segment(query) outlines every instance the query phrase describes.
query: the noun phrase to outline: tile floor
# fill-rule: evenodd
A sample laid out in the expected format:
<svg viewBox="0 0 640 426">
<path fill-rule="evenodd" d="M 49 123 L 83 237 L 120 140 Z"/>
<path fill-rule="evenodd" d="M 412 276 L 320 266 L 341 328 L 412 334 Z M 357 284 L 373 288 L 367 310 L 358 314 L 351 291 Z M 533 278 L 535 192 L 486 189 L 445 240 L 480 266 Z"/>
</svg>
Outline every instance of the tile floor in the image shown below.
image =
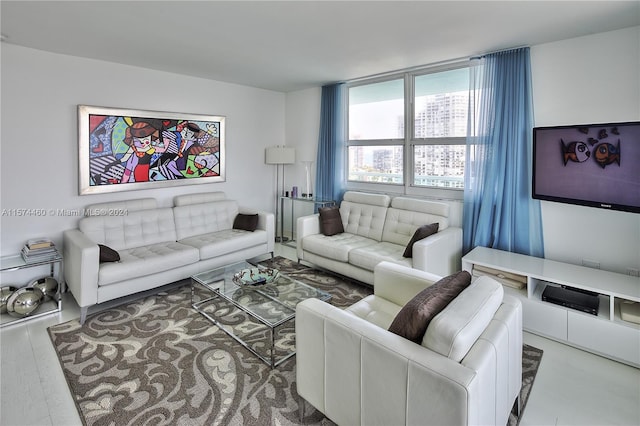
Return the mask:
<svg viewBox="0 0 640 426">
<path fill-rule="evenodd" d="M 524 341 L 544 350 L 542 362 L 521 422 L 521 426 L 538 425 L 640 425 L 640 370 L 632 367 L 525 332 Z M 6 426 L 47 425 L 82 425 L 79 418 L 46 330 L 49 326 L 79 317 L 79 308 L 70 294 L 64 294 L 63 312 L 0 329 L 0 425 Z M 276 254 L 295 259 L 295 250 L 277 243 Z"/>
</svg>

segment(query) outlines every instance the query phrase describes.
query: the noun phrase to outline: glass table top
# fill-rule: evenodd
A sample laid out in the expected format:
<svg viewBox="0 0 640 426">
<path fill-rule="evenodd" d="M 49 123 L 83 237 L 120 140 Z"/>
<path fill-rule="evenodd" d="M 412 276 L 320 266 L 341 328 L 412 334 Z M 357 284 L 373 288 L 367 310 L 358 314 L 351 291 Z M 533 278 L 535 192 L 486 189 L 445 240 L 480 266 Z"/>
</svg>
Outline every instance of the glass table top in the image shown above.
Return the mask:
<svg viewBox="0 0 640 426">
<path fill-rule="evenodd" d="M 37 256 L 35 256 L 27 261 L 19 254 L 9 255 L 0 257 L 0 270 L 5 271 L 17 269 L 60 262 L 62 260 L 62 256 L 56 247 L 52 252 Z"/>
<path fill-rule="evenodd" d="M 239 284 L 233 279 L 235 274 L 246 268 L 256 268 L 256 266 L 246 262 L 241 262 L 208 271 L 192 276 L 192 280 L 217 293 L 225 299 L 254 316 L 270 327 L 274 327 L 294 317 L 296 305 L 302 301 L 311 298 L 317 298 L 324 301 L 331 299 L 330 293 L 317 289 L 290 277 L 282 273 L 272 282 L 260 285 Z"/>
</svg>

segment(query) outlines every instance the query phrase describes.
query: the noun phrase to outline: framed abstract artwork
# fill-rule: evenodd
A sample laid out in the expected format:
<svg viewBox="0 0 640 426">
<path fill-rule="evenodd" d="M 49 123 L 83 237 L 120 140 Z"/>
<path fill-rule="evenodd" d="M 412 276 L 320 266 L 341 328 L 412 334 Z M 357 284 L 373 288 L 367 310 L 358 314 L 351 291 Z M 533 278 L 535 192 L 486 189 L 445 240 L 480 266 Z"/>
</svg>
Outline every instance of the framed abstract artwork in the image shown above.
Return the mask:
<svg viewBox="0 0 640 426">
<path fill-rule="evenodd" d="M 79 191 L 81 195 L 153 188 L 178 185 L 211 183 L 225 181 L 225 117 L 202 115 L 110 108 L 78 105 L 79 134 Z"/>
</svg>

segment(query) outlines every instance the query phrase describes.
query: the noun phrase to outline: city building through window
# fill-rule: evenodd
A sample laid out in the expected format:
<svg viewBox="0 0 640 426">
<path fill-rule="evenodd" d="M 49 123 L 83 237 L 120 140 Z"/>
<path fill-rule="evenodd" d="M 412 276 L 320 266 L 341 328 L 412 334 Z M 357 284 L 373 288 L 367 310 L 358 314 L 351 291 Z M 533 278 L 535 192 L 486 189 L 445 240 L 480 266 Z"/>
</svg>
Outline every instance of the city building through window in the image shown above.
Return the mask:
<svg viewBox="0 0 640 426">
<path fill-rule="evenodd" d="M 466 65 L 462 67 L 408 72 L 383 79 L 364 81 L 349 85 L 348 134 L 348 182 L 401 185 L 416 187 L 450 189 L 463 189 L 469 102 L 469 69 Z"/>
</svg>

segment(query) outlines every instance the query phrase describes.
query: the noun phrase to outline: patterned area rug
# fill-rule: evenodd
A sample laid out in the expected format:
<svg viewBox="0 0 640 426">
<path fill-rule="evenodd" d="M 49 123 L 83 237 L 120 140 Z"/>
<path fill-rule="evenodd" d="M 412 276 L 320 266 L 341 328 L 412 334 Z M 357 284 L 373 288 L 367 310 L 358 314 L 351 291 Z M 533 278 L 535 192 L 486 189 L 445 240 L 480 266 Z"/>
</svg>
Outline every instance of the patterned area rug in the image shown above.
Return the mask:
<svg viewBox="0 0 640 426">
<path fill-rule="evenodd" d="M 300 425 L 295 378 L 295 356 L 273 370 L 192 309 L 189 280 L 184 280 L 182 285 L 96 314 L 88 318 L 83 327 L 75 320 L 49 327 L 49 333 L 84 425 L 205 425 Z M 371 287 L 304 266 L 285 258 L 278 257 L 262 263 L 279 269 L 286 274 L 332 294 L 331 304 L 341 307 L 349 306 L 372 292 Z M 523 374 L 522 403 L 526 403 L 543 352 L 525 345 L 523 356 Z M 302 425 L 333 425 L 331 421 L 307 404 Z M 509 425 L 518 425 L 519 419 L 512 414 Z M 292 341 L 286 335 L 282 341 Z"/>
</svg>

